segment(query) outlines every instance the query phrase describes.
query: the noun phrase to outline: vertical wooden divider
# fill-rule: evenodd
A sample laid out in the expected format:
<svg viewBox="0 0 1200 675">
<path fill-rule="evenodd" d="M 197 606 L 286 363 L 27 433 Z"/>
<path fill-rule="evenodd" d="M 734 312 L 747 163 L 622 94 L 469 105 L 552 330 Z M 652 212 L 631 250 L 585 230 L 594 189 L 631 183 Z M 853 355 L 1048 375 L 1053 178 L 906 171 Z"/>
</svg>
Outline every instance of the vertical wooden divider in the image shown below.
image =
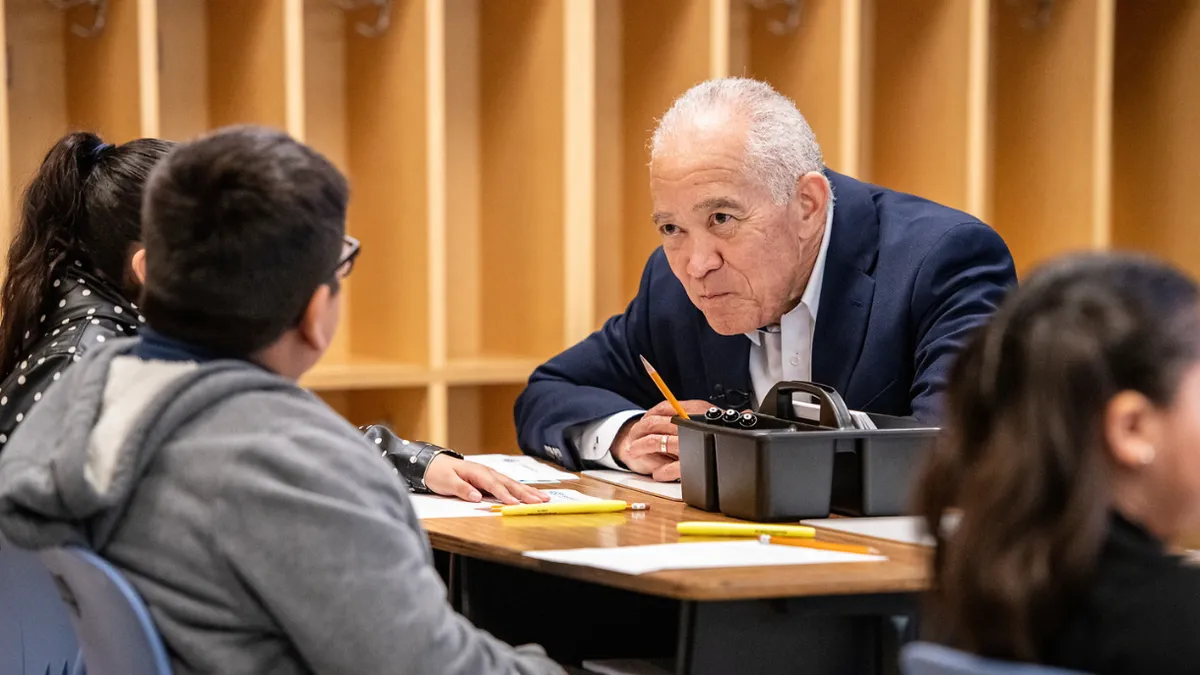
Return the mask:
<svg viewBox="0 0 1200 675">
<path fill-rule="evenodd" d="M 154 138 L 160 137 L 159 50 L 158 9 L 158 0 L 137 0 L 138 76 L 139 86 L 140 136 Z"/>
<path fill-rule="evenodd" d="M 428 328 L 429 364 L 433 373 L 443 372 L 446 366 L 449 343 L 448 329 L 447 242 L 447 95 L 446 79 L 448 74 L 446 52 L 445 0 L 425 0 L 425 94 L 427 137 L 426 141 L 427 177 L 427 220 Z M 449 397 L 446 382 L 433 379 L 427 389 L 427 441 L 444 446 L 449 443 Z"/>
<path fill-rule="evenodd" d="M 841 171 L 855 177 L 861 175 L 862 145 L 861 139 L 863 99 L 862 93 L 863 69 L 863 17 L 862 0 L 841 0 L 840 70 L 839 77 L 841 86 L 840 97 L 840 121 L 839 152 L 836 158 Z"/>
<path fill-rule="evenodd" d="M 967 165 L 965 210 L 988 222 L 991 216 L 990 203 L 990 128 L 991 120 L 988 94 L 991 81 L 988 59 L 991 47 L 989 26 L 990 0 L 972 0 L 968 20 L 969 24 L 967 114 Z"/>
<path fill-rule="evenodd" d="M 290 134 L 303 141 L 306 136 L 304 87 L 305 89 L 304 0 L 283 0 L 284 4 L 282 13 L 283 47 L 283 66 L 284 128 Z"/>
<path fill-rule="evenodd" d="M 9 49 L 0 50 L 0 73 L 5 74 L 5 86 L 0 87 L 0 242 L 4 243 L 6 248 L 13 235 L 15 218 L 13 194 L 10 187 L 12 184 L 10 150 L 9 87 L 7 81 L 11 66 L 9 62 Z M 4 38 L 7 46 L 7 9 L 4 5 L 5 0 L 0 0 L 0 38 Z M 0 275 L 6 274 L 6 264 L 7 256 L 0 256 Z"/>
<path fill-rule="evenodd" d="M 731 4 L 740 0 L 709 0 L 708 17 L 709 39 L 709 70 L 708 77 L 713 79 L 726 77 L 732 74 L 731 69 L 731 29 L 732 11 Z"/>
<path fill-rule="evenodd" d="M 563 219 L 564 299 L 563 345 L 570 345 L 585 337 L 592 329 L 596 308 L 594 243 L 596 224 L 596 120 L 597 108 L 596 73 L 596 0 L 581 0 L 564 6 L 564 111 L 564 215 Z"/>
</svg>

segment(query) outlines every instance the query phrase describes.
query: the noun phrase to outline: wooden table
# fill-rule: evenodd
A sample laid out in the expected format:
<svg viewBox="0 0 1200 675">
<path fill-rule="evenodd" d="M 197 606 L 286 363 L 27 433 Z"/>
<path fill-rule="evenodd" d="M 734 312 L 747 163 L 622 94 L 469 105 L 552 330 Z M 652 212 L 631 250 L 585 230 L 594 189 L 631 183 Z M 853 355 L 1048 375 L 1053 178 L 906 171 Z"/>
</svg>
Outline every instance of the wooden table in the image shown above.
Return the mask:
<svg viewBox="0 0 1200 675">
<path fill-rule="evenodd" d="M 922 547 L 819 529 L 817 540 L 867 544 L 878 548 L 887 561 L 837 564 L 665 571 L 634 575 L 527 558 L 525 551 L 670 543 L 682 541 L 674 525 L 685 520 L 739 521 L 581 475 L 580 480 L 558 484 L 596 497 L 648 503 L 648 512 L 497 518 L 430 519 L 423 522 L 435 549 L 452 554 L 458 587 L 468 587 L 477 599 L 480 592 L 505 594 L 507 607 L 521 602 L 510 598 L 538 594 L 538 580 L 566 579 L 603 589 L 616 589 L 639 596 L 665 599 L 678 606 L 678 639 L 674 656 L 676 673 L 688 674 L 736 672 L 740 675 L 762 672 L 879 673 L 893 670 L 895 645 L 886 639 L 891 617 L 915 613 L 915 595 L 927 586 L 927 550 Z M 463 582 L 481 568 L 495 572 L 498 566 L 525 571 L 489 585 L 486 581 Z M 518 594 L 512 586 L 523 577 L 531 585 Z M 469 598 L 464 613 L 478 623 L 486 618 L 471 616 Z M 482 628 L 501 633 L 504 626 L 481 624 Z M 570 613 L 586 616 L 588 608 L 575 606 Z M 613 645 L 621 641 L 621 630 L 613 630 Z M 553 603 L 555 598 L 541 596 L 538 601 Z"/>
</svg>

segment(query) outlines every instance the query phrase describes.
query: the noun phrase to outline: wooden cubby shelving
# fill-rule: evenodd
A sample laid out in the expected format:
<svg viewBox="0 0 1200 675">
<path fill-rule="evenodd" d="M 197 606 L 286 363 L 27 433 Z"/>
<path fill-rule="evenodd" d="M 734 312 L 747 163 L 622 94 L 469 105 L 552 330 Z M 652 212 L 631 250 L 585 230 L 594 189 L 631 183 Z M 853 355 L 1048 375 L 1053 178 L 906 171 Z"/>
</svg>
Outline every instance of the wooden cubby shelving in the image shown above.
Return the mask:
<svg viewBox="0 0 1200 675">
<path fill-rule="evenodd" d="M 1011 246 L 1021 272 L 1056 254 L 1078 249 L 1129 248 L 1162 255 L 1200 275 L 1200 240 L 1187 198 L 1200 168 L 1200 0 L 857 0 L 805 0 L 794 17 L 784 0 L 389 0 L 388 23 L 376 32 L 377 3 L 361 0 L 348 12 L 336 0 L 107 0 L 106 26 L 95 36 L 81 37 L 72 28 L 91 24 L 92 7 L 61 11 L 45 0 L 0 0 L 7 85 L 0 93 L 0 205 L 6 237 L 20 191 L 54 139 L 71 129 L 93 129 L 114 143 L 150 135 L 183 140 L 224 125 L 255 122 L 287 130 L 327 155 L 352 181 L 349 230 L 363 242 L 363 253 L 348 286 L 337 343 L 304 381 L 355 424 L 386 422 L 404 434 L 475 451 L 516 452 L 511 406 L 532 368 L 622 310 L 635 291 L 646 257 L 657 245 L 646 169 L 648 135 L 673 98 L 695 83 L 714 76 L 747 75 L 766 80 L 796 101 L 814 128 L 832 169 L 971 211 L 996 227 Z"/>
</svg>

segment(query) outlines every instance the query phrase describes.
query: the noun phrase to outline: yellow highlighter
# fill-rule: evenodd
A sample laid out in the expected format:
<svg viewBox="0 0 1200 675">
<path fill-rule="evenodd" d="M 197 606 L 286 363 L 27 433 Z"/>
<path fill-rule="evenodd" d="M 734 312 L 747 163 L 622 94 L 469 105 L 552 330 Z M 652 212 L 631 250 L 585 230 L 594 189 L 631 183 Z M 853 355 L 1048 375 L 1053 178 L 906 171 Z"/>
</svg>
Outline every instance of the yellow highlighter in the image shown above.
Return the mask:
<svg viewBox="0 0 1200 675">
<path fill-rule="evenodd" d="M 755 537 L 763 535 L 786 537 L 815 537 L 816 531 L 812 527 L 796 525 L 781 525 L 754 523 L 737 523 L 702 521 L 687 521 L 677 523 L 677 532 L 681 535 L 708 536 Z"/>
<path fill-rule="evenodd" d="M 622 500 L 600 500 L 600 501 L 510 505 L 500 506 L 493 506 L 491 510 L 499 512 L 503 516 L 606 513 L 617 512 L 628 510 L 643 511 L 649 509 L 648 505 L 641 503 L 630 504 Z"/>
</svg>

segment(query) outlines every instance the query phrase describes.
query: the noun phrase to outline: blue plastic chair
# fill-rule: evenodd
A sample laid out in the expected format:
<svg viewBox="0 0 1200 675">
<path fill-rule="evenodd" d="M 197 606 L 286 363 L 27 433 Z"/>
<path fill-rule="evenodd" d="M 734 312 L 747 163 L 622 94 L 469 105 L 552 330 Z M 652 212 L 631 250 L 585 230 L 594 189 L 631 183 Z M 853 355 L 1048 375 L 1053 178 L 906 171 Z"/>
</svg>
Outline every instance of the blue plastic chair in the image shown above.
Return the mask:
<svg viewBox="0 0 1200 675">
<path fill-rule="evenodd" d="M 87 675 L 172 675 L 165 649 L 147 609 L 136 591 L 115 568 L 92 552 L 76 547 L 43 550 L 38 556 L 59 584 L 69 617 L 82 648 Z"/>
<path fill-rule="evenodd" d="M 937 644 L 919 641 L 907 643 L 901 650 L 900 657 L 901 672 L 905 675 L 1087 675 L 1080 672 L 1032 664 L 1004 661 L 986 658 Z"/>
<path fill-rule="evenodd" d="M 69 675 L 81 662 L 79 645 L 67 611 L 51 576 L 34 553 L 16 547 L 0 539 L 0 675 Z"/>
</svg>

